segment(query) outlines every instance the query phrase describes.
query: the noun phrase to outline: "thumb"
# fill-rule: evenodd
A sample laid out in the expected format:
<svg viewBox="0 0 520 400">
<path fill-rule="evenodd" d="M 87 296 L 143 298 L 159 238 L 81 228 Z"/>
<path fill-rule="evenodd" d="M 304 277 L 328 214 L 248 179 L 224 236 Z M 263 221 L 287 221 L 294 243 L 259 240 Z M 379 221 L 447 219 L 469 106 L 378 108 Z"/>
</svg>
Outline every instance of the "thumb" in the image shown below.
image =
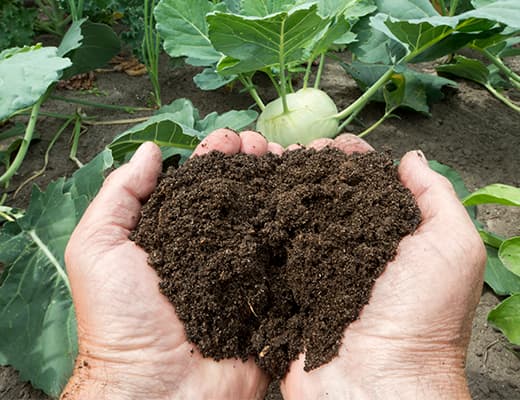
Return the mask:
<svg viewBox="0 0 520 400">
<path fill-rule="evenodd" d="M 140 146 L 130 161 L 110 174 L 105 181 L 101 189 L 84 214 L 73 234 L 69 243 L 69 247 L 76 245 L 83 247 L 92 243 L 92 239 L 101 246 L 112 246 L 127 240 L 130 231 L 134 229 L 139 219 L 139 215 L 142 204 L 155 188 L 161 169 L 162 158 L 160 150 L 153 142 L 147 142 Z"/>
<path fill-rule="evenodd" d="M 434 218 L 439 220 L 439 222 L 449 222 L 448 226 L 452 223 L 462 220 L 471 223 L 468 215 L 458 198 L 452 185 L 448 179 L 434 171 L 430 168 L 427 159 L 421 151 L 410 151 L 402 159 L 398 171 L 401 181 L 413 194 L 421 211 L 423 220 L 423 225 Z"/>
</svg>

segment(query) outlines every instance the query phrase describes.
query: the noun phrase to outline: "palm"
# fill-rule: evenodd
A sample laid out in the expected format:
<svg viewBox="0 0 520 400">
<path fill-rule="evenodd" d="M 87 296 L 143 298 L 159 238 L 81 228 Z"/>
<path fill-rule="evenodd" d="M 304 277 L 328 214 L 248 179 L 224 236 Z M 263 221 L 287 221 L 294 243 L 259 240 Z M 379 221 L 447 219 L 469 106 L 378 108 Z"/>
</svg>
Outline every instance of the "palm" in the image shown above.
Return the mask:
<svg viewBox="0 0 520 400">
<path fill-rule="evenodd" d="M 147 255 L 131 241 L 125 241 L 104 252 L 104 256 L 97 260 L 84 256 L 84 265 L 80 289 L 97 295 L 83 308 L 81 303 L 77 306 L 78 328 L 82 350 L 89 353 L 89 357 L 110 362 L 122 362 L 136 366 L 146 360 L 146 366 L 150 375 L 162 381 L 168 391 L 179 393 L 179 398 L 252 398 L 247 391 L 255 392 L 255 387 L 260 386 L 264 379 L 257 366 L 251 361 L 244 363 L 238 360 L 225 360 L 219 363 L 203 358 L 193 345 L 187 341 L 182 324 L 168 300 L 158 292 L 158 277 L 146 263 Z M 81 337 L 82 332 L 89 332 L 87 336 Z M 243 383 L 249 381 L 249 386 Z"/>
</svg>

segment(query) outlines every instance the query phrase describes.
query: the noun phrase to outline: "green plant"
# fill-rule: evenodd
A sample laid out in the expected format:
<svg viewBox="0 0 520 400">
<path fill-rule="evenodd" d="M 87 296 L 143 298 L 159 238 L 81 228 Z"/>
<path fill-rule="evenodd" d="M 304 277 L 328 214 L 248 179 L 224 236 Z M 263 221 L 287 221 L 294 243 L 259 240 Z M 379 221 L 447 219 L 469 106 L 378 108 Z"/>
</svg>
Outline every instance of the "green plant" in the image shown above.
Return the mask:
<svg viewBox="0 0 520 400">
<path fill-rule="evenodd" d="M 62 37 L 65 33 L 69 24 L 70 24 L 72 17 L 71 15 L 66 15 L 65 11 L 61 6 L 58 0 L 35 0 L 35 4 L 38 6 L 38 10 L 46 19 L 38 18 L 35 23 L 37 30 L 51 33 Z"/>
<path fill-rule="evenodd" d="M 34 23 L 37 11 L 36 8 L 24 7 L 22 0 L 0 2 L 0 32 L 3 32 L 0 36 L 0 51 L 10 47 L 21 46 L 30 42 L 31 42 L 34 34 Z"/>
<path fill-rule="evenodd" d="M 488 251 L 488 264 L 485 279 L 498 296 L 509 296 L 492 310 L 488 316 L 489 322 L 502 331 L 513 344 L 520 345 L 520 236 L 504 239 L 481 228 L 480 233 Z M 478 190 L 464 199 L 464 205 L 473 206 L 484 204 L 495 204 L 520 207 L 520 188 L 499 184 L 493 184 Z"/>
<path fill-rule="evenodd" d="M 51 396 L 58 396 L 72 372 L 77 349 L 76 324 L 68 280 L 64 265 L 64 251 L 69 237 L 86 207 L 97 192 L 103 180 L 103 172 L 112 165 L 112 159 L 109 151 L 105 151 L 67 180 L 63 178 L 50 184 L 44 193 L 35 188 L 32 193 L 30 206 L 22 216 L 7 208 L 3 213 L 8 221 L 0 230 L 0 259 L 4 267 L 0 280 L 0 330 L 2 338 L 0 345 L 0 365 L 11 365 L 20 371 L 20 379 L 31 381 L 34 386 L 42 389 Z"/>
<path fill-rule="evenodd" d="M 156 0 L 144 0 L 144 35 L 141 52 L 142 54 L 142 58 L 147 67 L 148 73 L 153 89 L 153 95 L 155 104 L 159 107 L 162 105 L 159 78 L 159 60 L 161 40 L 159 35 L 155 30 L 155 20 L 153 15 L 153 11 L 156 5 Z"/>
<path fill-rule="evenodd" d="M 0 73 L 2 77 L 0 81 L 0 90 L 2 94 L 0 101 L 0 121 L 6 120 L 20 114 L 30 112 L 29 120 L 23 134 L 22 138 L 9 147 L 8 154 L 4 154 L 3 161 L 6 170 L 0 175 L 0 186 L 7 187 L 10 180 L 20 167 L 26 155 L 30 144 L 34 136 L 36 126 L 42 105 L 51 94 L 55 83 L 61 78 L 84 72 L 103 65 L 119 51 L 119 41 L 111 29 L 104 25 L 91 23 L 85 20 L 74 21 L 59 48 L 53 47 L 44 47 L 40 45 L 9 49 L 0 53 Z M 54 115 L 68 121 L 66 126 L 74 121 L 74 138 L 70 157 L 80 165 L 75 155 L 75 150 L 79 139 L 81 124 L 83 117 L 79 112 L 72 116 Z M 0 206 L 5 199 L 4 195 L 0 200 Z M 17 137 L 22 133 L 18 128 Z M 59 129 L 60 134 L 65 129 Z"/>
<path fill-rule="evenodd" d="M 431 82 L 413 75 L 407 64 L 433 60 L 455 51 L 475 40 L 485 38 L 503 31 L 506 25 L 514 27 L 520 24 L 520 5 L 507 0 L 477 8 L 455 16 L 441 17 L 428 1 L 352 0 L 315 1 L 295 0 L 260 2 L 249 0 L 239 2 L 211 2 L 200 0 L 188 3 L 181 0 L 162 0 L 156 8 L 157 27 L 163 38 L 165 51 L 172 57 L 186 57 L 186 63 L 207 68 L 193 79 L 203 89 L 215 89 L 236 80 L 240 81 L 262 111 L 256 128 L 270 140 L 277 141 L 285 146 L 296 142 L 306 144 L 318 137 L 331 137 L 337 134 L 355 118 L 369 101 L 378 98 L 388 103 L 384 116 L 376 122 L 376 126 L 402 106 L 428 110 L 428 101 L 440 98 L 439 87 L 454 83 L 448 80 Z M 327 56 L 338 45 L 350 47 L 357 60 L 344 68 L 350 72 L 354 69 L 363 71 L 355 76 L 365 89 L 365 93 L 345 109 L 338 112 L 325 93 L 319 92 L 320 81 Z M 254 81 L 255 74 L 265 74 L 271 81 L 279 98 L 266 106 Z M 301 86 L 295 89 L 292 78 L 303 74 Z M 312 64 L 319 63 L 311 91 Z M 423 91 L 410 90 L 407 79 L 416 87 L 420 87 Z M 377 9 L 378 14 L 367 16 Z M 363 135 L 375 128 L 371 126 Z M 323 106 L 324 97 L 328 106 Z M 425 93 L 421 98 L 417 93 Z"/>
</svg>

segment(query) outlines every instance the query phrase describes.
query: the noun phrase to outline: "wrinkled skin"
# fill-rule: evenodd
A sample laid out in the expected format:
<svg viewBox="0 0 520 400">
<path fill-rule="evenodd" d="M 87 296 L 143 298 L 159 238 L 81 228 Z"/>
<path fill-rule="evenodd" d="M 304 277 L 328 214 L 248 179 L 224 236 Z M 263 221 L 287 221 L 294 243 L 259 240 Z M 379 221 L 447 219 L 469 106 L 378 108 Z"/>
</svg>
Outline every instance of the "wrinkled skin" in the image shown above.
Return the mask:
<svg viewBox="0 0 520 400">
<path fill-rule="evenodd" d="M 304 354 L 291 365 L 291 370 L 282 383 L 282 391 L 285 399 L 376 399 L 380 398 L 469 399 L 463 367 L 471 326 L 471 319 L 480 295 L 485 255 L 483 247 L 468 217 L 448 182 L 430 169 L 421 153 L 411 151 L 403 159 L 399 169 L 400 178 L 415 196 L 423 215 L 423 221 L 416 233 L 402 240 L 396 258 L 377 281 L 369 304 L 363 309 L 360 319 L 347 327 L 339 356 L 329 363 L 309 373 L 303 371 Z M 269 380 L 251 359 L 245 363 L 233 359 L 217 362 L 204 358 L 186 339 L 182 325 L 169 301 L 157 290 L 159 280 L 154 270 L 148 266 L 146 253 L 127 238 L 137 223 L 141 206 L 155 188 L 161 165 L 161 154 L 155 145 L 148 143 L 142 146 L 129 163 L 112 173 L 74 231 L 66 251 L 66 261 L 78 322 L 79 353 L 74 374 L 62 395 L 62 399 L 263 399 Z M 279 155 L 284 151 L 280 145 L 266 142 L 257 132 L 243 132 L 239 136 L 223 128 L 211 134 L 197 148 L 193 155 L 201 155 L 215 149 L 232 155 L 240 152 L 261 155 L 269 151 Z M 333 140 L 317 140 L 310 145 L 316 148 L 334 146 L 348 153 L 370 151 L 371 147 L 365 142 L 350 135 L 343 135 Z"/>
</svg>

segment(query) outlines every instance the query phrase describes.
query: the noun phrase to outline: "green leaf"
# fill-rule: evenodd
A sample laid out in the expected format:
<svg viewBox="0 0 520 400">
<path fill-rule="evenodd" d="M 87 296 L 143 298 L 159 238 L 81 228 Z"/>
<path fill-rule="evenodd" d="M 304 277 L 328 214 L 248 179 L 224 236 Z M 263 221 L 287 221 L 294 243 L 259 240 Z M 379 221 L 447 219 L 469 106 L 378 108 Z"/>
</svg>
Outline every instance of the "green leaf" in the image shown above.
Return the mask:
<svg viewBox="0 0 520 400">
<path fill-rule="evenodd" d="M 237 131 L 239 131 L 253 123 L 259 114 L 253 110 L 247 110 L 237 111 L 233 110 L 220 115 L 215 112 L 209 114 L 202 120 L 196 122 L 195 129 L 201 132 L 203 136 L 206 136 L 213 131 L 220 128 L 228 128 Z"/>
<path fill-rule="evenodd" d="M 218 89 L 229 84 L 237 79 L 236 75 L 227 76 L 223 76 L 217 73 L 214 67 L 209 67 L 204 69 L 201 73 L 197 74 L 193 79 L 196 85 L 202 90 L 209 91 Z"/>
<path fill-rule="evenodd" d="M 221 56 L 214 48 L 208 36 L 208 26 L 206 20 L 206 15 L 211 12 L 217 9 L 221 9 L 218 4 L 216 5 L 207 0 L 161 0 L 157 6 L 154 13 L 157 23 L 157 29 L 164 41 L 163 45 L 166 52 L 173 58 L 182 57 L 187 57 L 186 63 L 197 66 L 212 66 L 218 62 Z"/>
<path fill-rule="evenodd" d="M 350 48 L 360 61 L 367 63 L 375 63 L 394 64 L 394 59 L 398 60 L 405 56 L 405 50 L 403 46 L 380 31 L 375 29 L 371 26 L 369 18 L 363 18 L 354 28 L 354 32 L 358 34 L 358 41 L 351 46 Z M 395 18 L 404 20 L 411 19 L 416 19 L 438 15 L 429 0 L 375 0 L 378 12 L 390 15 Z"/>
<path fill-rule="evenodd" d="M 57 56 L 57 48 L 52 47 L 37 48 L 12 49 L 8 52 L 2 52 L 3 57 L 0 57 L 0 121 L 7 118 L 17 111 L 34 105 L 39 99 L 46 92 L 50 85 L 56 82 L 60 79 L 63 70 L 71 65 L 70 60 Z"/>
<path fill-rule="evenodd" d="M 409 108 L 422 113 L 429 115 L 430 105 L 432 103 L 441 100 L 444 96 L 441 89 L 445 86 L 456 87 L 456 83 L 448 79 L 429 74 L 419 72 L 406 68 L 401 68 L 393 75 L 394 87 L 394 95 L 397 93 L 396 89 L 401 89 L 399 99 L 393 98 L 394 103 L 401 102 L 397 104 L 392 105 Z M 366 90 L 371 86 L 382 76 L 386 73 L 389 67 L 385 65 L 375 64 L 367 64 L 355 61 L 350 64 L 341 63 L 341 65 L 356 81 L 362 90 Z M 383 90 L 379 90 L 373 99 L 374 101 L 385 102 Z"/>
<path fill-rule="evenodd" d="M 216 49 L 226 55 L 228 59 L 218 64 L 218 71 L 227 74 L 244 73 L 271 68 L 279 67 L 281 58 L 283 58 L 286 66 L 304 63 L 308 60 L 315 46 L 326 33 L 331 21 L 318 16 L 316 4 L 307 8 L 297 8 L 287 12 L 282 12 L 261 18 L 257 17 L 248 17 L 217 12 L 208 16 L 209 34 L 211 41 Z M 231 57 L 232 62 L 228 63 Z"/>
<path fill-rule="evenodd" d="M 476 82 L 483 85 L 487 85 L 489 81 L 489 70 L 481 61 L 458 55 L 454 57 L 455 63 L 437 66 L 436 70 L 441 73 L 446 73 Z"/>
<path fill-rule="evenodd" d="M 315 59 L 322 54 L 326 53 L 331 48 L 333 44 L 347 44 L 355 40 L 356 36 L 350 30 L 351 26 L 344 16 L 338 16 L 333 21 L 326 32 L 318 42 L 314 46 L 312 52 L 311 59 Z"/>
<path fill-rule="evenodd" d="M 324 17 L 342 16 L 348 19 L 352 19 L 362 17 L 371 13 L 378 9 L 373 0 L 302 0 L 296 3 L 299 4 L 310 4 L 317 3 L 319 14 Z"/>
<path fill-rule="evenodd" d="M 499 1 L 487 2 L 478 2 L 477 8 L 464 13 L 459 16 L 461 19 L 474 18 L 480 18 L 494 21 L 515 29 L 520 29 L 520 2 L 517 0 L 497 0 Z"/>
<path fill-rule="evenodd" d="M 181 125 L 175 121 L 177 115 L 168 113 L 162 113 L 152 117 L 148 120 L 133 127 L 117 136 L 108 147 L 112 152 L 114 159 L 119 162 L 123 162 L 128 154 L 133 152 L 144 142 L 151 141 L 162 147 L 173 147 L 177 149 L 189 150 L 193 150 L 201 140 L 197 137 L 198 132 L 186 126 Z"/>
<path fill-rule="evenodd" d="M 476 191 L 464 199 L 464 204 L 467 205 L 492 204 L 497 204 L 515 206 L 520 206 L 520 188 L 515 187 L 503 184 L 492 184 Z"/>
<path fill-rule="evenodd" d="M 506 268 L 515 274 L 520 277 L 520 237 L 514 237 L 504 241 L 500 247 L 498 255 L 503 264 L 507 267 Z"/>
<path fill-rule="evenodd" d="M 482 228 L 479 228 L 479 234 L 483 240 L 484 244 L 491 246 L 497 249 L 499 248 L 504 240 L 501 236 L 498 235 L 488 231 Z"/>
<path fill-rule="evenodd" d="M 200 117 L 198 110 L 194 107 L 192 103 L 189 99 L 181 98 L 182 99 L 177 99 L 168 105 L 162 106 L 155 114 L 157 115 L 166 113 L 171 115 L 169 117 L 177 123 L 189 128 L 195 128 L 195 121 L 199 121 Z"/>
<path fill-rule="evenodd" d="M 229 11 L 230 11 L 233 13 L 240 13 L 241 8 L 241 4 L 242 0 L 226 0 L 224 1 Z"/>
<path fill-rule="evenodd" d="M 50 184 L 44 193 L 34 188 L 29 207 L 23 217 L 14 222 L 6 223 L 0 231 L 0 261 L 6 267 L 0 281 L 0 364 L 11 365 L 20 371 L 20 379 L 31 381 L 32 385 L 52 396 L 58 396 L 71 375 L 77 350 L 76 322 L 64 260 L 64 250 L 70 236 L 87 205 L 97 192 L 103 181 L 103 171 L 112 164 L 109 152 L 104 152 L 76 173 L 67 181 L 62 178 Z"/>
<path fill-rule="evenodd" d="M 520 26 L 520 1 L 503 0 L 451 17 L 447 17 L 436 15 L 429 16 L 417 19 L 409 19 L 397 18 L 388 13 L 383 12 L 371 18 L 371 27 L 384 33 L 389 38 L 402 44 L 407 51 L 406 61 L 425 61 L 434 59 L 442 55 L 452 53 L 473 40 L 483 37 L 491 36 L 504 28 L 492 29 L 496 23 L 504 24 L 517 30 Z"/>
<path fill-rule="evenodd" d="M 247 16 L 264 17 L 268 15 L 284 11 L 288 11 L 295 3 L 295 0 L 242 0 L 241 14 Z"/>
<path fill-rule="evenodd" d="M 86 21 L 80 24 L 82 37 L 81 46 L 71 51 L 68 55 L 73 64 L 71 68 L 67 69 L 64 74 L 64 79 L 68 79 L 75 75 L 91 71 L 95 69 L 106 65 L 115 55 L 119 53 L 121 46 L 119 39 L 111 27 L 107 25 Z M 71 36 L 66 39 L 72 41 L 61 50 L 73 47 L 73 45 L 77 45 L 78 26 L 73 26 Z"/>
<path fill-rule="evenodd" d="M 501 296 L 514 294 L 516 293 L 520 293 L 520 277 L 507 269 L 503 264 L 498 255 L 498 249 L 492 246 L 486 245 L 487 255 L 487 260 L 484 280 L 493 290 L 496 294 Z"/>
<path fill-rule="evenodd" d="M 68 30 L 64 36 L 58 48 L 58 55 L 64 57 L 70 52 L 80 47 L 84 38 L 81 28 L 82 24 L 87 20 L 82 18 L 81 20 L 73 22 Z"/>
<path fill-rule="evenodd" d="M 405 19 L 415 19 L 429 17 L 439 15 L 429 0 L 375 0 L 378 12 L 389 14 L 396 18 Z"/>
<path fill-rule="evenodd" d="M 258 114 L 253 110 L 239 111 L 230 111 L 221 115 L 214 112 L 201 119 L 199 112 L 188 99 L 177 99 L 169 105 L 163 106 L 156 114 L 148 120 L 129 129 L 116 137 L 108 147 L 112 150 L 112 155 L 116 161 L 121 162 L 127 160 L 134 151 L 143 143 L 147 141 L 152 141 L 162 148 L 163 160 L 177 154 L 181 154 L 181 163 L 189 156 L 201 140 L 214 130 L 221 128 L 228 128 L 238 131 L 253 123 L 256 119 Z"/>
<path fill-rule="evenodd" d="M 488 316 L 488 321 L 504 333 L 504 335 L 508 338 L 510 342 L 516 345 L 520 345 L 520 294 L 516 294 L 506 299 L 491 311 Z"/>
<path fill-rule="evenodd" d="M 520 36 L 516 37 L 510 38 L 506 40 L 506 45 L 497 55 L 504 58 L 509 57 L 519 56 L 520 54 L 520 47 L 518 46 L 520 43 Z M 520 31 L 515 34 L 520 35 Z"/>
</svg>

